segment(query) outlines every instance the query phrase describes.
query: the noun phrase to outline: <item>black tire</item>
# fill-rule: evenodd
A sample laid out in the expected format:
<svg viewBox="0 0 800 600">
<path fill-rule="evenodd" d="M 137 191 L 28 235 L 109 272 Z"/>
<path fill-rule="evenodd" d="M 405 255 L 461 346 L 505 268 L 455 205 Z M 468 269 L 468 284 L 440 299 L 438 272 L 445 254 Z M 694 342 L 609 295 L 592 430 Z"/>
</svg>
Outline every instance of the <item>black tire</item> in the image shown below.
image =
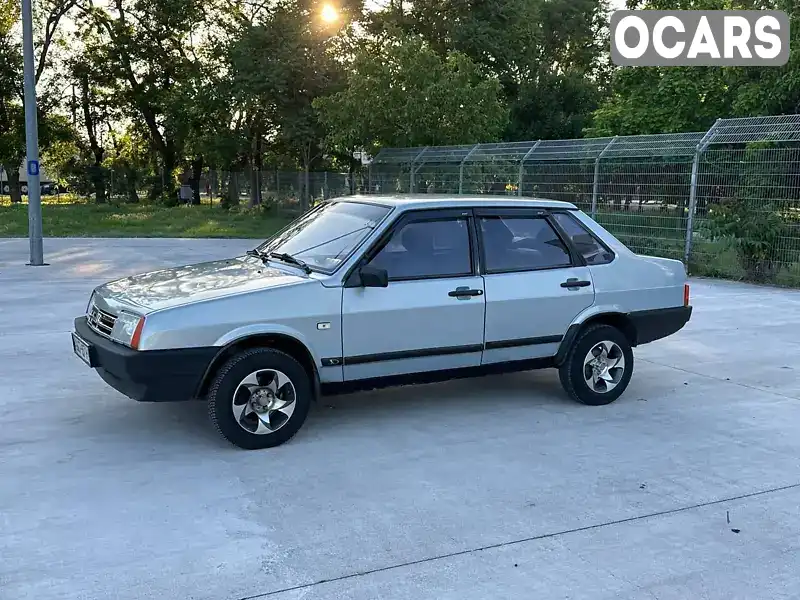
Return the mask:
<svg viewBox="0 0 800 600">
<path fill-rule="evenodd" d="M 207 397 L 209 415 L 218 432 L 228 441 L 239 448 L 250 450 L 273 447 L 283 444 L 294 436 L 306 420 L 313 396 L 313 386 L 308 374 L 302 365 L 288 354 L 271 348 L 256 348 L 241 352 L 228 360 L 220 369 L 211 383 Z M 249 374 L 262 369 L 280 371 L 290 378 L 295 390 L 294 398 L 295 406 L 293 412 L 286 422 L 273 433 L 257 434 L 247 431 L 237 422 L 233 409 L 233 397 L 239 385 Z"/>
<path fill-rule="evenodd" d="M 602 324 L 596 324 L 588 326 L 579 333 L 568 353 L 563 364 L 559 368 L 559 377 L 564 390 L 575 400 L 586 405 L 597 406 L 606 405 L 616 400 L 625 390 L 629 383 L 633 372 L 634 362 L 633 352 L 629 341 L 625 335 L 615 327 Z M 584 378 L 584 359 L 589 352 L 602 341 L 610 341 L 617 345 L 623 353 L 625 364 L 621 378 L 614 388 L 605 392 L 598 392 L 591 388 Z"/>
</svg>

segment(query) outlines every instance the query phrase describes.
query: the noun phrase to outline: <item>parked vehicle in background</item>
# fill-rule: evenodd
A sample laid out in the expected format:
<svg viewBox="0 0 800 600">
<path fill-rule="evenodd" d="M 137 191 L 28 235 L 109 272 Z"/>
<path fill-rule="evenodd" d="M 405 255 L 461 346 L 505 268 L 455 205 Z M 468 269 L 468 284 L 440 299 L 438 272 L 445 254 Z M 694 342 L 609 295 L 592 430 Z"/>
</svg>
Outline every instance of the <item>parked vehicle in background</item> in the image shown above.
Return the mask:
<svg viewBox="0 0 800 600">
<path fill-rule="evenodd" d="M 57 193 L 59 189 L 57 182 L 50 177 L 43 169 L 40 173 L 40 187 L 42 195 L 49 195 Z M 10 180 L 9 175 L 0 165 L 0 194 L 5 195 L 10 195 L 12 190 L 13 183 Z M 18 178 L 21 195 L 28 195 L 27 172 L 23 164 L 18 171 Z"/>
<path fill-rule="evenodd" d="M 301 428 L 313 400 L 322 394 L 555 366 L 565 391 L 574 399 L 588 405 L 609 405 L 628 387 L 634 364 L 632 348 L 673 334 L 686 324 L 692 313 L 684 266 L 680 261 L 637 255 L 572 204 L 541 199 L 418 195 L 414 196 L 354 196 L 323 202 L 244 256 L 161 270 L 112 281 L 93 290 L 85 315 L 75 319 L 74 351 L 110 385 L 133 399 L 144 401 L 206 400 L 212 421 L 223 436 L 237 446 L 253 450 L 285 443 Z"/>
</svg>

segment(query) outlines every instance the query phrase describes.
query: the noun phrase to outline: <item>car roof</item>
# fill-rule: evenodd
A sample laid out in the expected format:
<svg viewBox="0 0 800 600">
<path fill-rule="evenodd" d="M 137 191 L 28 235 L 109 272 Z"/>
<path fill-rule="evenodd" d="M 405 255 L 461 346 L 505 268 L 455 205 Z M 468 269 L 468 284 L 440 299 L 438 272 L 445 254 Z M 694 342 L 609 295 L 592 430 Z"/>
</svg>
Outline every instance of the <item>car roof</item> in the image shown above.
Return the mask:
<svg viewBox="0 0 800 600">
<path fill-rule="evenodd" d="M 346 202 L 363 202 L 383 205 L 389 207 L 400 207 L 405 210 L 435 208 L 461 208 L 467 206 L 502 207 L 558 208 L 565 209 L 578 209 L 574 204 L 555 200 L 520 196 L 488 195 L 476 195 L 472 196 L 452 194 L 359 194 L 350 196 L 338 197 L 333 201 Z"/>
</svg>

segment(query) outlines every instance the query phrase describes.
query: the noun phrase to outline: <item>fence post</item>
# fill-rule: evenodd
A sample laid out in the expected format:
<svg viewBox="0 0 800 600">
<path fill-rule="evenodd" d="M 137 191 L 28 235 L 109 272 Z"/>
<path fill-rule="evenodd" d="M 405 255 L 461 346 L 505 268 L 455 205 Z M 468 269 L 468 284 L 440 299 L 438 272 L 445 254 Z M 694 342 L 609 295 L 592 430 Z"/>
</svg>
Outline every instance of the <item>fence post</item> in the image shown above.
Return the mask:
<svg viewBox="0 0 800 600">
<path fill-rule="evenodd" d="M 522 195 L 523 180 L 523 176 L 524 166 L 525 162 L 541 143 L 541 140 L 537 140 L 535 144 L 528 151 L 521 160 L 519 168 L 518 181 L 518 186 L 517 195 L 521 197 Z"/>
<path fill-rule="evenodd" d="M 472 153 L 480 147 L 480 144 L 475 144 L 469 151 L 465 157 L 461 159 L 461 161 L 458 166 L 458 194 L 459 196 L 464 193 L 464 164 L 471 155 L 472 157 Z"/>
<path fill-rule="evenodd" d="M 619 136 L 614 136 L 610 142 L 604 147 L 595 160 L 592 198 L 591 209 L 591 216 L 594 220 L 596 216 L 597 199 L 599 187 L 599 177 L 600 161 L 607 151 L 617 140 Z"/>
<path fill-rule="evenodd" d="M 480 144 L 475 144 L 469 151 L 465 157 L 461 160 L 459 167 L 459 189 L 458 194 L 461 195 L 463 194 L 463 171 L 464 165 L 468 158 L 479 148 Z"/>
<path fill-rule="evenodd" d="M 693 159 L 690 184 L 690 190 L 686 228 L 684 255 L 684 262 L 687 272 L 691 253 L 693 238 L 693 218 L 696 206 L 697 198 L 696 194 L 699 171 L 699 164 L 701 156 L 712 140 L 714 136 L 721 119 L 717 119 L 710 129 L 705 134 L 696 147 Z"/>
<path fill-rule="evenodd" d="M 425 152 L 429 148 L 426 145 L 419 153 L 415 155 L 411 162 L 410 177 L 410 186 L 409 193 L 413 195 L 415 188 L 415 176 L 417 171 L 416 162 Z"/>
</svg>

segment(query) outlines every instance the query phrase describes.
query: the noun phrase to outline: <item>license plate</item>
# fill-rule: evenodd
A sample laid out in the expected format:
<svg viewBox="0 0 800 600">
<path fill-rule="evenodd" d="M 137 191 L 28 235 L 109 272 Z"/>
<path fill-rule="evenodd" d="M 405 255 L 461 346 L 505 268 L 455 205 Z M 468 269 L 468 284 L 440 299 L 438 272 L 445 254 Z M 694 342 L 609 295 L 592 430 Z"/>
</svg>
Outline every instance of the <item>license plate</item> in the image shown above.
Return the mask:
<svg viewBox="0 0 800 600">
<path fill-rule="evenodd" d="M 77 335 L 73 333 L 72 335 L 73 343 L 73 348 L 76 355 L 84 361 L 87 365 L 91 366 L 91 362 L 90 345 Z"/>
</svg>

